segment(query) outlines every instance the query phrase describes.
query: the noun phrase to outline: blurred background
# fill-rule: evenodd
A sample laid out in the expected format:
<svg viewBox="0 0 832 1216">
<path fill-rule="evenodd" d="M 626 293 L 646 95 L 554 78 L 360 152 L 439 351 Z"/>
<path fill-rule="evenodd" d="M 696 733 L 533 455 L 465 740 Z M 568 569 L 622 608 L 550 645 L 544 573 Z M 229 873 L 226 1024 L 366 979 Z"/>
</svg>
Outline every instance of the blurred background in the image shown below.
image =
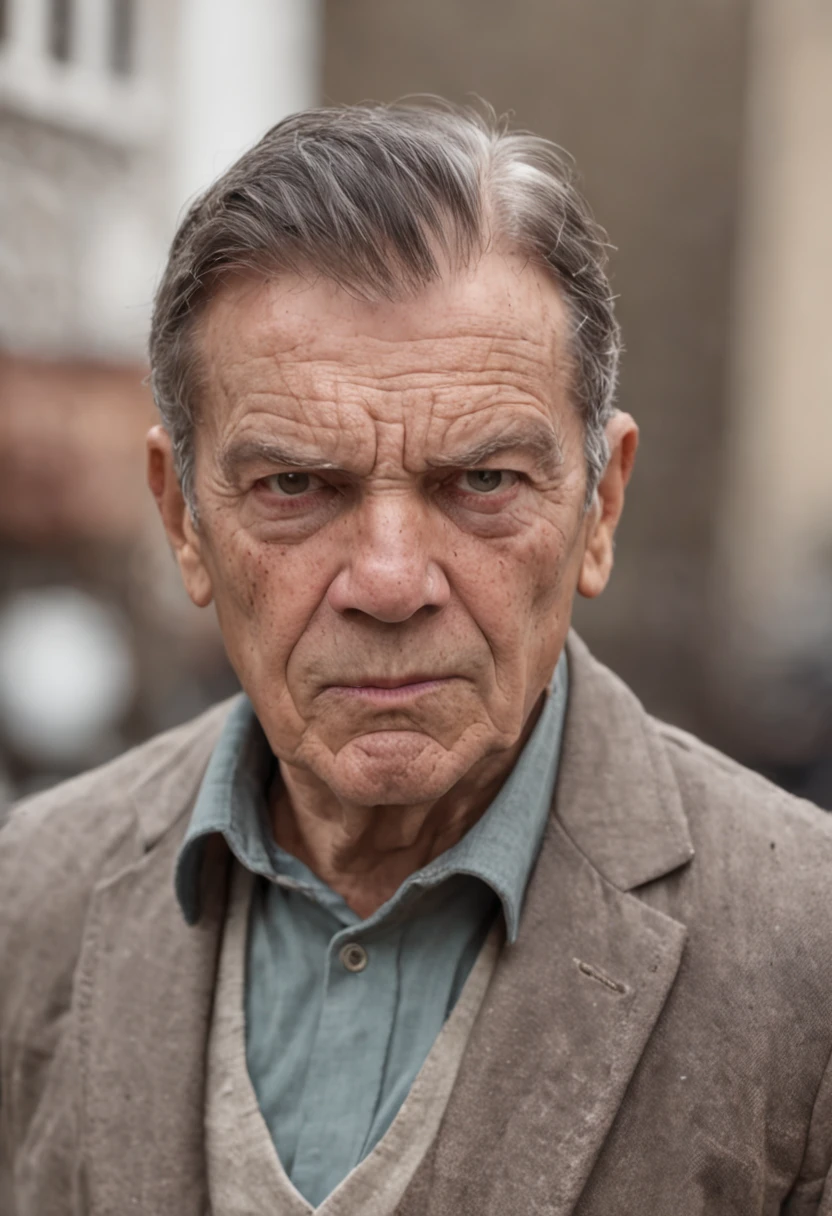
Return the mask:
<svg viewBox="0 0 832 1216">
<path fill-rule="evenodd" d="M 633 686 L 651 711 L 693 731 L 790 787 L 832 808 L 832 7 L 822 0 L 427 0 L 0 0 L 0 804 L 97 763 L 234 690 L 213 618 L 188 604 L 143 482 L 143 436 L 155 413 L 145 381 L 145 340 L 153 291 L 178 217 L 187 201 L 283 114 L 322 101 L 390 100 L 407 93 L 436 92 L 460 101 L 477 95 L 574 153 L 591 203 L 614 242 L 613 275 L 627 347 L 619 401 L 642 425 L 642 446 L 609 591 L 579 611 L 578 626 L 594 650 Z"/>
</svg>

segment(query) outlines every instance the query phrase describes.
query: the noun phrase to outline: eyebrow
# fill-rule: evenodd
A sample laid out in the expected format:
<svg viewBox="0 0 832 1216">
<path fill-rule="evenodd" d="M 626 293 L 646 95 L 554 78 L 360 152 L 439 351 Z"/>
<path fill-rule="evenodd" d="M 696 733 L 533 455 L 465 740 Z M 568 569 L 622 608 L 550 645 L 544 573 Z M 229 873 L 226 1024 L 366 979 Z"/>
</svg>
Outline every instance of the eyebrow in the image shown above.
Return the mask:
<svg viewBox="0 0 832 1216">
<path fill-rule="evenodd" d="M 483 439 L 467 448 L 437 455 L 427 462 L 429 468 L 476 468 L 498 455 L 511 451 L 527 451 L 533 455 L 544 473 L 553 476 L 562 468 L 564 461 L 563 450 L 555 432 L 548 428 L 523 426 L 505 429 L 499 435 Z M 324 460 L 320 456 L 310 455 L 264 440 L 244 440 L 231 445 L 220 454 L 219 461 L 223 475 L 230 480 L 239 468 L 256 461 L 298 469 L 342 471 L 336 463 Z"/>
<path fill-rule="evenodd" d="M 497 436 L 484 439 L 463 450 L 456 450 L 436 456 L 428 462 L 431 467 L 475 468 L 494 457 L 510 451 L 526 451 L 534 456 L 544 473 L 553 476 L 562 468 L 564 461 L 563 449 L 554 430 L 538 426 L 508 427 Z"/>
<path fill-rule="evenodd" d="M 238 468 L 257 461 L 275 465 L 283 465 L 294 469 L 335 470 L 339 467 L 334 462 L 328 462 L 315 455 L 307 455 L 281 446 L 270 441 L 254 440 L 244 440 L 231 445 L 220 454 L 219 463 L 223 475 L 230 481 Z"/>
</svg>

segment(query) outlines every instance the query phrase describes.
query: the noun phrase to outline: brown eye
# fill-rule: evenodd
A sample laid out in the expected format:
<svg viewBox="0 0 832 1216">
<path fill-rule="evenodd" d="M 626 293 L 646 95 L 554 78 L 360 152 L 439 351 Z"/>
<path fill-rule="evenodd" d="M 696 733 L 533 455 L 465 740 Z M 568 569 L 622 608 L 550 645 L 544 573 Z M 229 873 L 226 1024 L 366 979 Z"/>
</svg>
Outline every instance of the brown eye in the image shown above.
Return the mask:
<svg viewBox="0 0 832 1216">
<path fill-rule="evenodd" d="M 470 470 L 465 473 L 466 488 L 477 493 L 486 494 L 502 488 L 506 474 L 500 470 L 480 469 L 482 470 Z"/>
<path fill-rule="evenodd" d="M 264 479 L 269 490 L 281 496 L 297 496 L 319 487 L 314 483 L 320 483 L 320 479 L 310 474 L 301 472 L 285 472 L 287 473 L 276 474 Z"/>
</svg>

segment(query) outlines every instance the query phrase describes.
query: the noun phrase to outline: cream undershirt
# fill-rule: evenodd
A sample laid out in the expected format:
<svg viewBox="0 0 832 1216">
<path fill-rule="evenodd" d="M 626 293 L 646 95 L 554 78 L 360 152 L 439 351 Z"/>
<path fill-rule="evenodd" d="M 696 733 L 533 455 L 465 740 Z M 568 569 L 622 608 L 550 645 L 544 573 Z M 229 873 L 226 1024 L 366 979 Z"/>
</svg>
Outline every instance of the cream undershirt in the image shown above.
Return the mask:
<svg viewBox="0 0 832 1216">
<path fill-rule="evenodd" d="M 505 931 L 500 917 L 487 937 L 456 1004 L 415 1079 L 409 1093 L 389 1129 L 369 1155 L 356 1166 L 318 1208 L 313 1208 L 291 1183 L 279 1159 L 258 1103 L 247 1069 L 244 1008 L 247 925 L 254 879 L 251 873 L 235 861 L 221 950 L 208 1051 L 205 1126 L 209 1191 L 212 1216 L 384 1216 L 391 1216 L 438 1131 L 472 1030 L 502 948 Z"/>
</svg>

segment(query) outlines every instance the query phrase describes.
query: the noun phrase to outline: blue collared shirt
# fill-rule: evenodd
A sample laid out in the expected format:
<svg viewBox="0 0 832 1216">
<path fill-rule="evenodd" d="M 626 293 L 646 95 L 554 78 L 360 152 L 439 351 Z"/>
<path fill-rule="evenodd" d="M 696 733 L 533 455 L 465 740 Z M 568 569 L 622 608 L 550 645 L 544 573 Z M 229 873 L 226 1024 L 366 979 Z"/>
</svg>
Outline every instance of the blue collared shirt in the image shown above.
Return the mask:
<svg viewBox="0 0 832 1216">
<path fill-rule="evenodd" d="M 248 932 L 245 1005 L 247 1065 L 258 1101 L 284 1169 L 300 1193 L 316 1207 L 373 1148 L 392 1122 L 460 992 L 495 917 L 502 910 L 509 943 L 516 939 L 526 887 L 540 847 L 554 790 L 567 697 L 566 659 L 561 657 L 540 716 L 512 772 L 484 814 L 457 844 L 405 880 L 391 899 L 363 920 L 305 865 L 275 844 L 267 814 L 267 792 L 276 764 L 249 701 L 242 696 L 233 707 L 206 771 L 177 864 L 176 891 L 186 920 L 196 922 L 202 852 L 207 837 L 219 831 L 240 863 L 260 878 L 253 897 Z"/>
</svg>

